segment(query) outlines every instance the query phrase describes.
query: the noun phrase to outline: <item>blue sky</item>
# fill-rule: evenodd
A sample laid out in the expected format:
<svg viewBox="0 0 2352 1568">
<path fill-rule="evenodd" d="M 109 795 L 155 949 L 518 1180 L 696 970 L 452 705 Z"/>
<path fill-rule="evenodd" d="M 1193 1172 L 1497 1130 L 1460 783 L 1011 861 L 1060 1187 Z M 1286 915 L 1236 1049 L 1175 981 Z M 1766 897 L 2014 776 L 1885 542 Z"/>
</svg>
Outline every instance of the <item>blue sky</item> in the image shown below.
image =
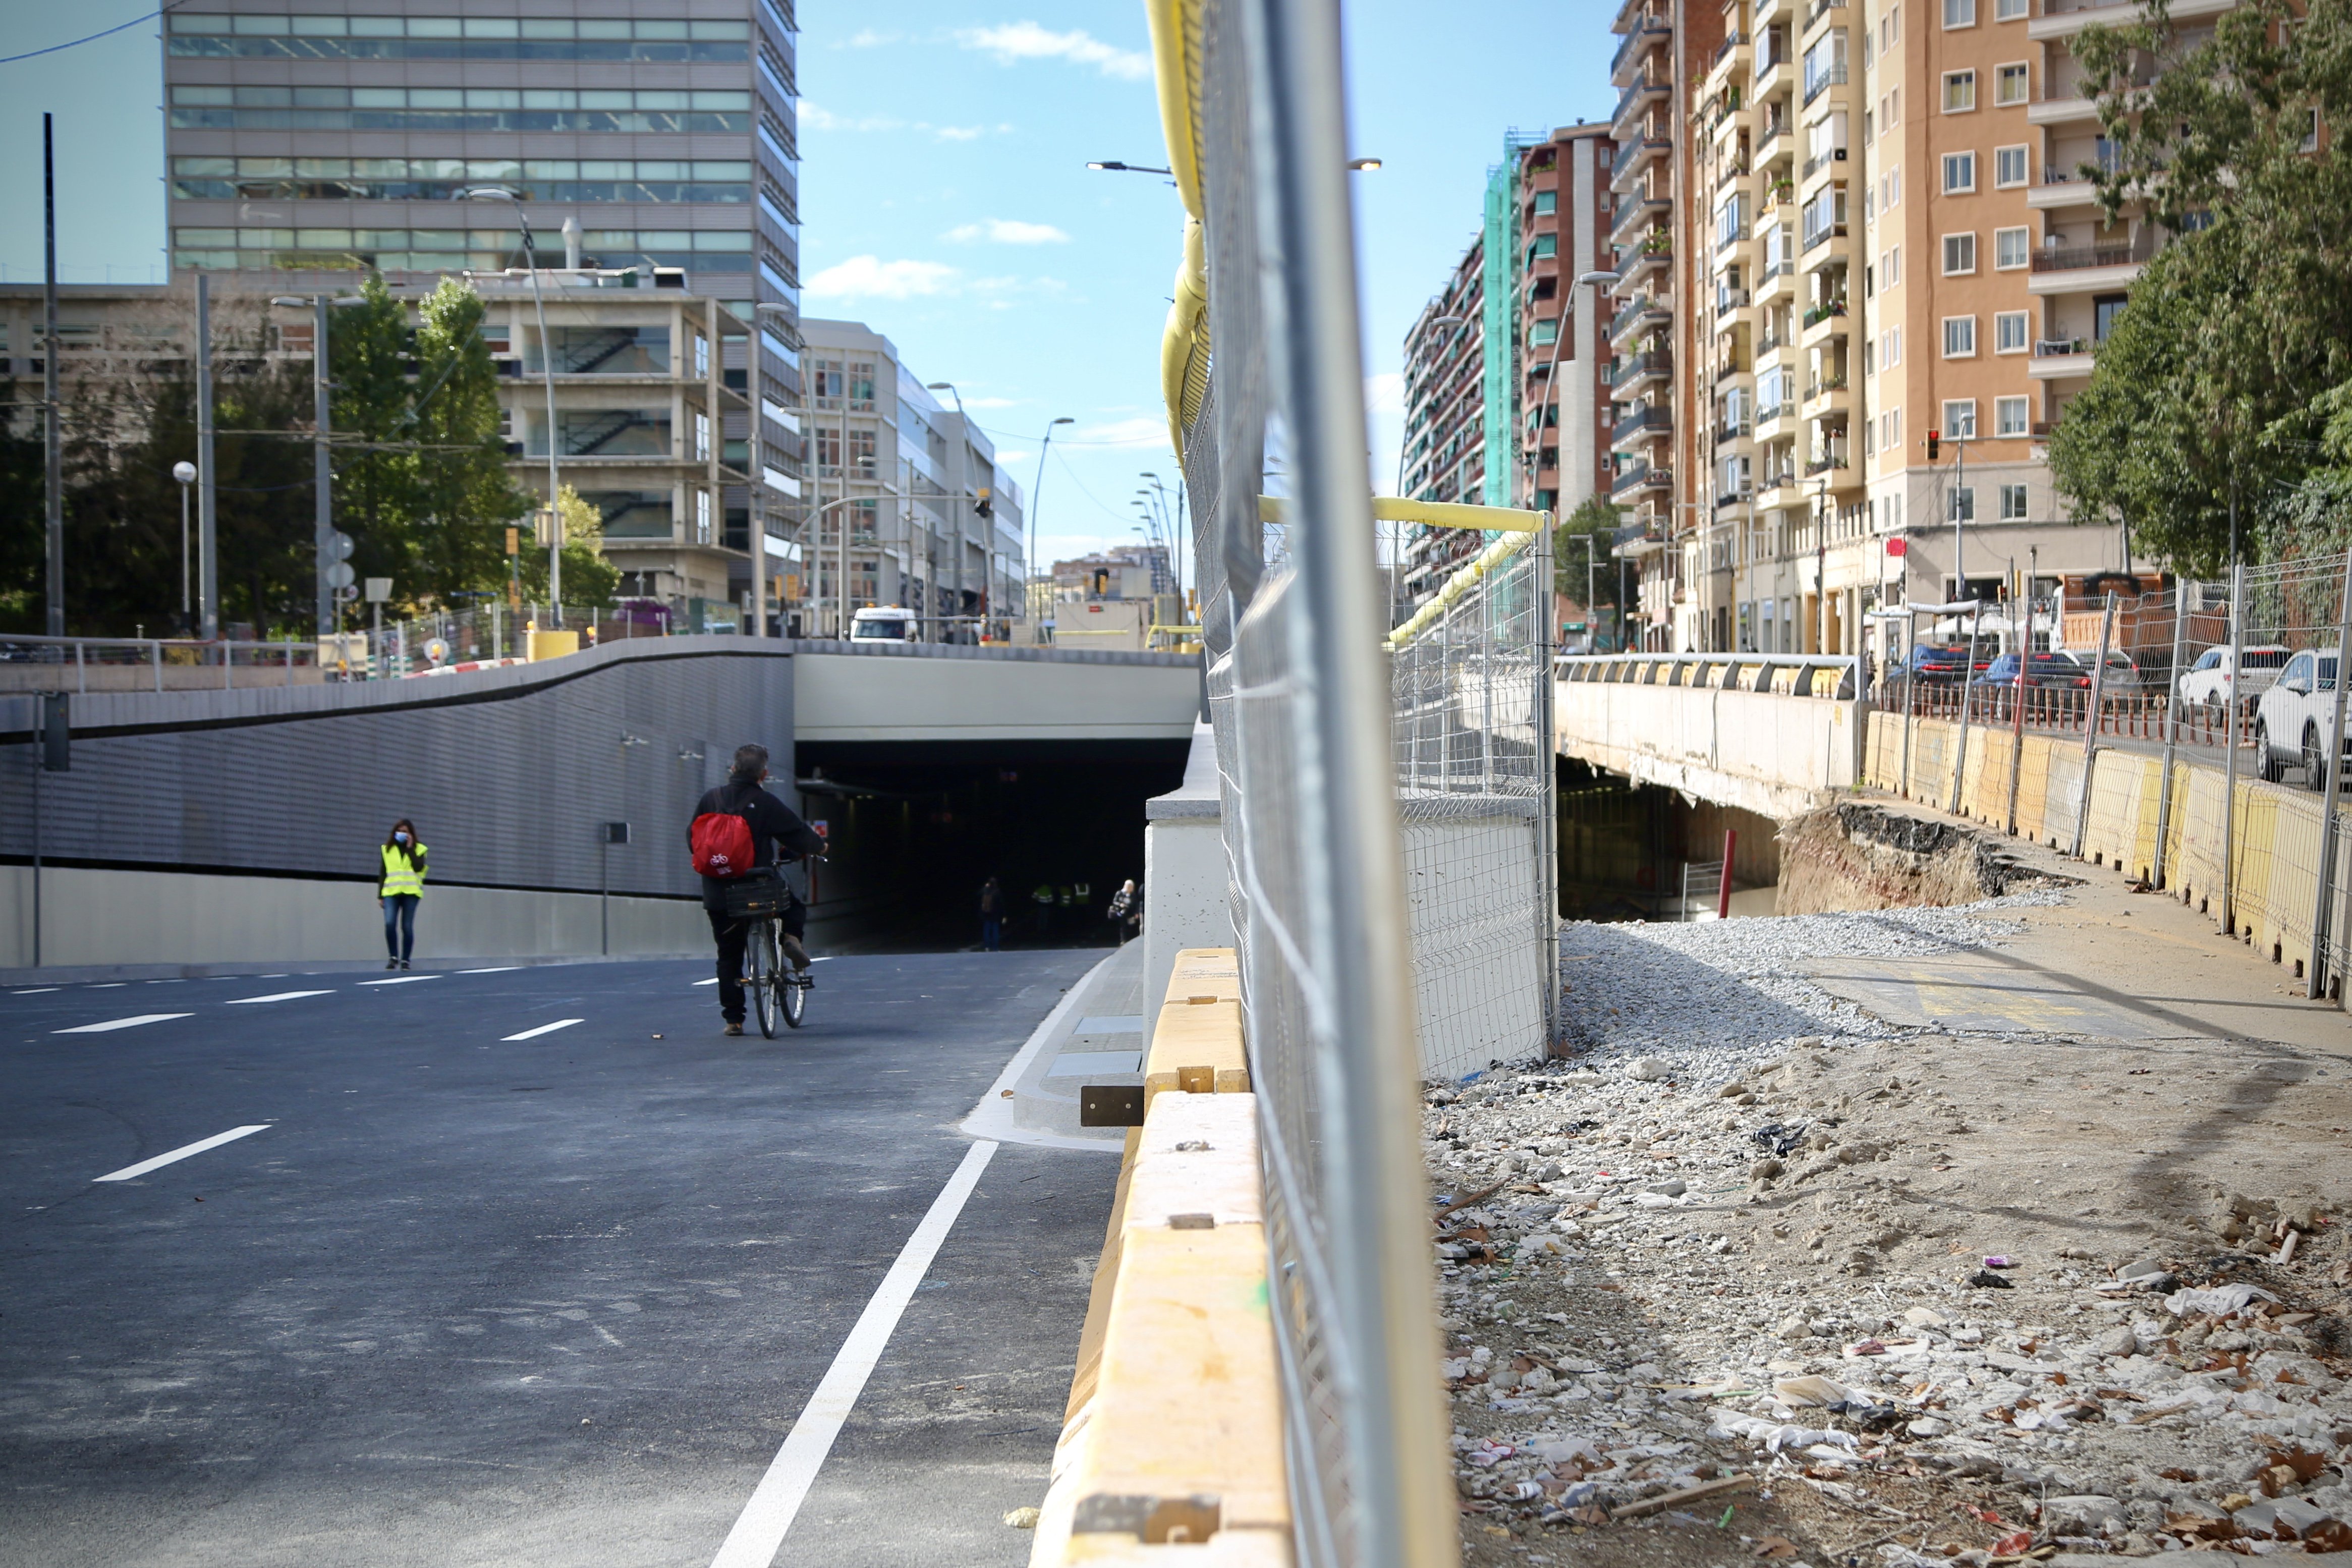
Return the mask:
<svg viewBox="0 0 2352 1568">
<path fill-rule="evenodd" d="M 1129 500 L 1148 469 L 1175 480 L 1158 393 L 1157 348 L 1180 246 L 1181 214 L 1173 188 L 1153 176 L 1087 172 L 1089 158 L 1164 164 L 1142 6 L 1040 0 L 905 0 L 892 7 L 801 0 L 803 276 L 806 313 L 862 320 L 891 337 L 918 375 L 957 383 L 973 416 L 995 432 L 1025 491 L 1037 485 L 1037 433 L 1066 415 L 1039 498 L 1042 552 L 1049 559 L 1133 538 Z M 1356 177 L 1376 474 L 1394 474 L 1397 379 L 1403 330 L 1475 233 L 1483 177 L 1511 128 L 1528 133 L 1609 112 L 1610 5 L 1600 0 L 1448 5 L 1360 0 L 1347 10 L 1355 147 L 1385 167 Z M 89 45 L 0 69 L 0 276 L 16 282 L 40 276 L 39 114 L 58 113 L 59 265 L 68 281 L 148 280 L 163 247 L 158 47 L 152 22 Z M 85 0 L 72 6 L 0 0 L 0 37 L 10 51 L 41 47 L 140 15 L 139 0 Z"/>
</svg>

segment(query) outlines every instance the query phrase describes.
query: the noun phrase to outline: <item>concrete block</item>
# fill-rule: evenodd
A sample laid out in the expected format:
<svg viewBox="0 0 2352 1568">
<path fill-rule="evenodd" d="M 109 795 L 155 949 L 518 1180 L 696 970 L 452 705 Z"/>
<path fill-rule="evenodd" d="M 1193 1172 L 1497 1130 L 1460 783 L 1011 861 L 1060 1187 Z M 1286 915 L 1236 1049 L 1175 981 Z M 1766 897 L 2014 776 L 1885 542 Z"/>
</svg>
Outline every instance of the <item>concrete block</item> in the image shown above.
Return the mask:
<svg viewBox="0 0 2352 1568">
<path fill-rule="evenodd" d="M 1255 1116 L 1256 1096 L 1244 1093 L 1198 1094 L 1171 1090 L 1155 1100 L 1140 1134 L 1131 1178 L 1123 1195 L 1123 1230 L 1167 1230 L 1178 1223 L 1203 1227 L 1262 1224 L 1264 1216 Z"/>
<path fill-rule="evenodd" d="M 1232 1000 L 1173 1001 L 1161 1008 L 1144 1066 L 1147 1111 L 1153 1098 L 1166 1089 L 1194 1093 L 1234 1093 L 1250 1090 L 1239 1003 Z"/>
</svg>

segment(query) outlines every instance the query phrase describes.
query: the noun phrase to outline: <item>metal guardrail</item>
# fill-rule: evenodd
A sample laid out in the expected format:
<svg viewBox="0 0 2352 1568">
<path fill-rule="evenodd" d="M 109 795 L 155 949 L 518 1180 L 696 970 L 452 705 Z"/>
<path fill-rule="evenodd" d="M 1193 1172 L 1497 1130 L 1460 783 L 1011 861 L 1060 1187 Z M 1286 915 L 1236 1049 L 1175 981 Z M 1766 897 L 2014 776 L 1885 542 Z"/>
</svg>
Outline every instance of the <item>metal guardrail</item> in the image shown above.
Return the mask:
<svg viewBox="0 0 2352 1568">
<path fill-rule="evenodd" d="M 1686 653 L 1679 654 L 1613 654 L 1558 657 L 1555 660 L 1555 679 L 1569 683 L 1620 683 L 1848 700 L 1853 698 L 1857 659 L 1853 656 L 1748 653 Z"/>
<path fill-rule="evenodd" d="M 275 679 L 248 679 L 246 686 L 296 685 L 296 669 L 318 669 L 320 650 L 315 644 L 279 641 L 70 637 L 0 634 L 0 689 L 89 692 L 90 671 L 144 670 L 145 678 L 132 677 L 131 682 L 101 679 L 101 689 L 129 689 L 132 684 L 159 692 L 171 689 L 234 689 L 240 657 L 247 671 L 276 669 L 280 677 Z M 198 672 L 218 671 L 217 681 Z"/>
</svg>

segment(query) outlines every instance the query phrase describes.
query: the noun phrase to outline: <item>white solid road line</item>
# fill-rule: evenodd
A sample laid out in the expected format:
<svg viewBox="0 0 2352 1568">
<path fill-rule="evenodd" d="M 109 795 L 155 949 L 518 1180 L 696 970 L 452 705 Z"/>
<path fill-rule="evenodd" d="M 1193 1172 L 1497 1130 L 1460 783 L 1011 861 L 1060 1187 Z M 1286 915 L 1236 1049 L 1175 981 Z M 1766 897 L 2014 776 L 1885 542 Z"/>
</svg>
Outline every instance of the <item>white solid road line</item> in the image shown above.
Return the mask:
<svg viewBox="0 0 2352 1568">
<path fill-rule="evenodd" d="M 250 1005 L 273 1003 L 333 994 L 331 990 L 303 990 L 242 998 L 228 999 L 226 1005 Z"/>
<path fill-rule="evenodd" d="M 478 968 L 457 972 L 463 974 L 479 974 L 515 972 L 524 966 L 494 966 L 496 967 Z"/>
<path fill-rule="evenodd" d="M 716 977 L 712 977 L 697 981 L 692 984 L 696 986 L 716 985 L 718 982 Z"/>
<path fill-rule="evenodd" d="M 51 986 L 15 991 L 10 994 L 16 995 L 27 995 L 47 994 L 61 989 L 61 987 Z"/>
<path fill-rule="evenodd" d="M 993 1141 L 975 1142 L 899 1254 L 810 1398 L 713 1561 L 712 1568 L 770 1568 L 806 1495 L 908 1303 L 998 1146 Z"/>
<path fill-rule="evenodd" d="M 377 986 L 434 980 L 445 977 L 438 973 L 423 973 L 419 974 L 406 974 L 357 983 L 364 986 Z"/>
<path fill-rule="evenodd" d="M 528 1040 L 585 1021 L 580 1018 L 567 1018 L 554 1021 L 502 1037 L 502 1042 L 509 1042 Z"/>
<path fill-rule="evenodd" d="M 158 1022 L 193 1016 L 190 1013 L 160 1013 L 141 1015 L 56 1030 L 55 1034 L 75 1034 L 108 1032 Z"/>
<path fill-rule="evenodd" d="M 95 1182 L 109 1183 L 129 1181 L 159 1168 L 221 1145 L 268 1129 L 270 1124 L 251 1124 L 239 1127 L 181 1147 L 147 1160 L 94 1178 Z"/>
</svg>

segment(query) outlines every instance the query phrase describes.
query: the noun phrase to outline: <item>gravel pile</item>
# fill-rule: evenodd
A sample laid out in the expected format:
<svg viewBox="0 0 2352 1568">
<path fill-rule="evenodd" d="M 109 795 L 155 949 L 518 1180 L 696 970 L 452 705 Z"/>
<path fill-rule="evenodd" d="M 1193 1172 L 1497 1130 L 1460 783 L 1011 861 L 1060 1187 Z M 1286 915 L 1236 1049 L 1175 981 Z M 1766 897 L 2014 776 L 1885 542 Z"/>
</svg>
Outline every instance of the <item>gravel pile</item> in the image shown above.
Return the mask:
<svg viewBox="0 0 2352 1568">
<path fill-rule="evenodd" d="M 1424 1130 L 1440 1214 L 1436 1251 L 1468 1562 L 1989 1563 L 2034 1552 L 2352 1551 L 2351 1328 L 2331 1313 L 2352 1278 L 2352 1246 L 2318 1205 L 2221 1194 L 2202 1222 L 2056 1221 L 1967 1175 L 1990 1110 L 1956 1076 L 2004 1050 L 2015 1071 L 2038 1059 L 2035 1041 L 1896 1030 L 1785 973 L 1794 957 L 1933 954 L 1998 939 L 2011 929 L 1992 907 L 1654 927 L 1571 927 L 1563 942 L 1570 984 L 1603 971 L 1605 984 L 1571 1001 L 1591 1027 L 1572 1058 L 1428 1088 Z M 2093 1194 L 2128 1212 L 2130 1192 Z"/>
</svg>

